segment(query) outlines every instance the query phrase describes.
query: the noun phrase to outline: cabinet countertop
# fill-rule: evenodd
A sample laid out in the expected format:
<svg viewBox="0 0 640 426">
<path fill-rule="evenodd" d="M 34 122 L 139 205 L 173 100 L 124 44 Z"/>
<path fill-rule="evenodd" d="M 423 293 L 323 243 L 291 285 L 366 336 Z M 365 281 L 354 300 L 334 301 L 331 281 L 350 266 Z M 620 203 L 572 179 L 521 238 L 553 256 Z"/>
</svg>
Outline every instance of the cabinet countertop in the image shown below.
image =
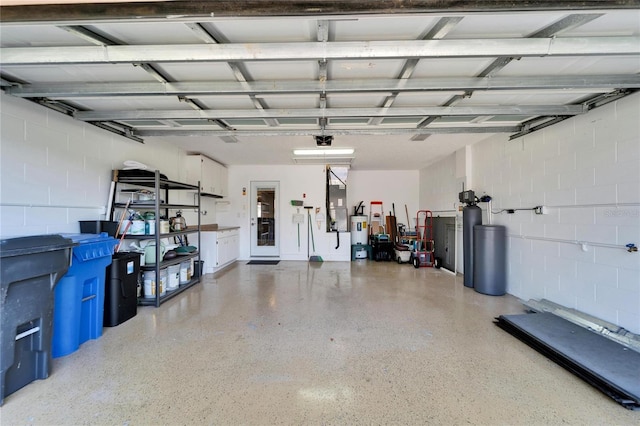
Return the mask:
<svg viewBox="0 0 640 426">
<path fill-rule="evenodd" d="M 203 225 L 201 225 L 201 232 L 213 232 L 224 231 L 229 230 L 240 229 L 240 226 L 217 226 L 217 229 L 213 226 Z"/>
</svg>

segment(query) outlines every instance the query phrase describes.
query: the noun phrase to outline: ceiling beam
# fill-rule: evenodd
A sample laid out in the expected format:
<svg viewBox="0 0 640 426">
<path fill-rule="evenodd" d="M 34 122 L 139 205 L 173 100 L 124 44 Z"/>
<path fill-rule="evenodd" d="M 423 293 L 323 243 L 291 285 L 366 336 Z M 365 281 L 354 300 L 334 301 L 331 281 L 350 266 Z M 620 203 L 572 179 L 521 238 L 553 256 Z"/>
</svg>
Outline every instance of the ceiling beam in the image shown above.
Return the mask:
<svg viewBox="0 0 640 426">
<path fill-rule="evenodd" d="M 530 38 L 546 38 L 559 35 L 560 34 L 575 29 L 603 16 L 603 13 L 587 13 L 585 14 L 572 14 L 565 17 L 556 22 L 541 29 L 529 35 Z"/>
<path fill-rule="evenodd" d="M 72 83 L 18 84 L 4 88 L 5 92 L 14 96 L 27 98 L 36 97 L 61 98 L 82 97 L 127 97 L 150 96 L 182 96 L 267 94 L 298 94 L 378 92 L 455 91 L 506 90 L 578 90 L 585 89 L 591 92 L 595 89 L 609 90 L 617 88 L 640 88 L 640 75 L 573 75 L 481 78 L 477 77 L 444 77 L 401 79 L 333 80 L 323 81 L 281 80 L 236 82 L 232 81 L 172 82 L 165 83 L 155 82 Z"/>
<path fill-rule="evenodd" d="M 555 10 L 604 10 L 637 8 L 640 4 L 638 0 L 494 0 L 335 0 L 272 0 L 268 1 L 252 0 L 201 0 L 177 1 L 154 1 L 127 3 L 85 3 L 72 5 L 61 4 L 7 6 L 0 7 L 3 25 L 9 23 L 68 22 L 84 21 L 92 23 L 117 20 L 152 21 L 202 21 L 228 17 L 307 16 L 369 15 L 373 14 L 458 13 L 465 12 L 474 13 Z"/>
<path fill-rule="evenodd" d="M 319 20 L 317 23 L 316 34 L 316 38 L 318 42 L 325 43 L 329 41 L 329 20 Z M 321 84 L 326 82 L 329 78 L 328 73 L 328 61 L 324 58 L 317 61 L 318 67 L 318 80 Z M 327 108 L 327 102 L 326 93 L 323 89 L 319 94 L 319 100 L 320 108 Z"/>
<path fill-rule="evenodd" d="M 215 28 L 211 31 L 205 29 L 203 25 L 199 23 L 187 23 L 186 26 L 192 30 L 201 40 L 208 44 L 214 44 L 229 43 L 229 40 Z M 237 81 L 241 83 L 244 83 L 252 80 L 251 76 L 242 63 L 228 62 L 227 64 L 235 76 Z M 256 109 L 266 109 L 269 107 L 264 100 L 256 98 L 254 94 L 248 93 L 250 99 Z M 266 120 L 266 124 L 276 127 L 279 123 L 275 120 Z"/>
<path fill-rule="evenodd" d="M 547 38 L 556 36 L 562 33 L 577 28 L 604 15 L 600 13 L 590 13 L 588 14 L 572 14 L 565 17 L 556 22 L 541 29 L 529 35 L 528 38 Z M 496 75 L 499 71 L 515 59 L 519 59 L 519 57 L 499 57 L 479 74 L 478 77 L 484 77 Z"/>
<path fill-rule="evenodd" d="M 432 28 L 421 35 L 420 40 L 442 39 L 464 18 L 453 16 L 440 18 Z M 397 79 L 410 79 L 415 69 L 419 62 L 419 59 L 414 58 L 406 60 L 401 71 L 399 73 Z M 386 107 L 391 107 L 395 101 L 400 92 L 393 92 L 392 94 L 386 97 L 381 106 Z M 375 118 L 370 121 L 370 125 L 378 125 L 382 123 L 382 118 Z"/>
<path fill-rule="evenodd" d="M 477 58 L 503 56 L 534 57 L 577 56 L 640 55 L 640 37 L 634 36 L 624 37 L 580 37 L 533 39 L 510 38 L 502 39 L 438 40 L 409 40 L 354 42 L 313 42 L 226 44 L 148 45 L 102 46 L 14 47 L 0 49 L 0 58 L 2 66 L 19 65 L 87 64 L 193 62 L 226 61 L 265 61 L 344 59 L 354 60 L 361 59 L 454 58 Z"/>
<path fill-rule="evenodd" d="M 565 120 L 570 117 L 566 116 L 550 116 L 546 117 L 536 117 L 525 121 L 521 123 L 521 130 L 514 134 L 508 139 L 513 140 L 525 135 L 542 129 Z M 584 107 L 590 110 L 618 100 L 635 92 L 634 90 L 619 90 L 608 93 L 594 96 L 581 102 Z"/>
<path fill-rule="evenodd" d="M 68 32 L 84 40 L 96 45 L 103 46 L 110 45 L 123 44 L 125 43 L 114 41 L 112 38 L 108 38 L 89 29 L 82 26 L 76 26 L 62 25 L 57 27 Z"/>
<path fill-rule="evenodd" d="M 536 38 L 553 37 L 560 33 L 576 28 L 602 16 L 600 13 L 589 13 L 585 14 L 571 14 L 529 35 L 528 38 Z M 514 60 L 521 58 L 518 56 L 503 56 L 497 58 L 481 72 L 476 77 L 492 77 Z M 463 98 L 459 96 L 454 96 L 443 105 L 448 106 L 454 105 Z M 433 117 L 427 117 L 419 123 L 417 127 L 424 127 L 433 121 Z M 471 96 L 474 92 L 470 90 L 465 93 L 466 96 Z"/>
<path fill-rule="evenodd" d="M 107 34 L 101 34 L 87 27 L 75 25 L 71 26 L 58 26 L 58 27 L 76 36 L 99 46 L 122 45 L 127 45 L 123 41 L 119 40 L 112 36 Z M 148 63 L 134 63 L 133 66 L 138 66 L 144 70 L 156 80 L 161 83 L 169 83 L 174 81 L 169 75 L 156 64 Z M 204 109 L 203 105 L 195 99 L 190 99 L 185 96 L 180 96 L 178 100 L 188 103 L 193 109 Z M 223 127 L 228 127 L 226 123 L 220 122 L 218 124 Z"/>
<path fill-rule="evenodd" d="M 410 128 L 392 128 L 386 129 L 376 126 L 372 126 L 368 129 L 339 129 L 333 130 L 329 129 L 325 130 L 325 135 L 330 136 L 359 135 L 400 135 L 429 134 L 458 134 L 481 133 L 512 133 L 521 131 L 522 126 L 467 126 L 445 127 L 433 127 L 420 129 Z M 311 129 L 285 130 L 237 130 L 233 131 L 223 130 L 186 130 L 182 129 L 178 130 L 171 129 L 161 130 L 137 130 L 132 133 L 139 137 L 186 137 L 201 136 L 205 137 L 216 136 L 220 137 L 225 136 L 245 137 L 248 136 L 254 137 L 269 136 L 314 136 L 318 134 L 318 128 Z"/>
<path fill-rule="evenodd" d="M 277 118 L 315 118 L 324 117 L 329 118 L 360 117 L 412 117 L 429 115 L 448 116 L 518 115 L 528 116 L 543 115 L 576 115 L 585 113 L 589 110 L 581 105 L 524 105 L 520 106 L 477 106 L 437 107 L 357 108 L 269 109 L 263 110 L 125 110 L 101 111 L 78 111 L 74 116 L 77 120 L 86 121 L 141 120 L 218 119 L 254 119 Z"/>
</svg>

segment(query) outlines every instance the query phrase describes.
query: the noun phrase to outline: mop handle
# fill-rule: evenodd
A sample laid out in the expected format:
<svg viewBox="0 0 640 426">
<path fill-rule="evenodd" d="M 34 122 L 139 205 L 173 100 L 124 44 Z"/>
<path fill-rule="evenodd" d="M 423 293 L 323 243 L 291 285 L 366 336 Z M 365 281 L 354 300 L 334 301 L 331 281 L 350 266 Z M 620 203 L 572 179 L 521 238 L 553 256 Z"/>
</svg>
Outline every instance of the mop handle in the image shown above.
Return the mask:
<svg viewBox="0 0 640 426">
<path fill-rule="evenodd" d="M 307 257 L 308 259 L 310 252 L 309 247 L 309 243 L 310 237 L 309 239 L 310 233 L 310 227 L 311 225 L 310 216 L 308 212 L 308 219 L 307 224 L 308 222 L 307 233 Z"/>
<path fill-rule="evenodd" d="M 311 217 L 309 212 L 309 225 L 310 229 L 311 237 L 313 251 L 315 254 L 315 246 L 313 229 L 311 221 Z"/>
</svg>

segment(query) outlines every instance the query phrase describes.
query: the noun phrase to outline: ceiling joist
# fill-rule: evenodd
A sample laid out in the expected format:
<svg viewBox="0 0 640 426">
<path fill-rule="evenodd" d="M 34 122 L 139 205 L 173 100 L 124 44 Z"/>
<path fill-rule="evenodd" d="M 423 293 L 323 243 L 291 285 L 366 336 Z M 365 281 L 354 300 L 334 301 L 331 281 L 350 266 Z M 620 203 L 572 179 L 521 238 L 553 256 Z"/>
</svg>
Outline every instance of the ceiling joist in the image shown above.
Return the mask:
<svg viewBox="0 0 640 426">
<path fill-rule="evenodd" d="M 640 88 L 640 75 L 551 75 L 545 76 L 468 78 L 464 77 L 443 77 L 400 79 L 378 79 L 314 81 L 292 80 L 235 82 L 230 81 L 174 82 L 165 83 L 157 82 L 66 83 L 19 84 L 4 88 L 5 92 L 17 97 L 45 97 L 49 98 L 166 96 L 232 95 L 261 94 L 297 94 L 378 92 L 467 91 L 498 90 L 567 90 L 594 89 L 611 90 L 619 87 Z"/>
<path fill-rule="evenodd" d="M 541 115 L 559 115 L 568 116 L 581 114 L 587 112 L 587 108 L 580 105 L 520 105 L 516 106 L 465 106 L 449 107 L 373 108 L 320 108 L 306 109 L 302 108 L 254 110 L 249 109 L 237 110 L 125 110 L 103 111 L 79 111 L 73 116 L 80 121 L 146 120 L 213 119 L 255 119 L 278 118 L 317 118 L 321 117 L 332 118 L 361 117 L 419 117 L 431 115 L 444 116 L 466 116 L 511 115 L 530 116 Z"/>
<path fill-rule="evenodd" d="M 444 38 L 464 17 L 459 16 L 455 17 L 446 17 L 440 18 L 432 28 L 424 33 L 420 38 L 421 40 L 440 39 Z M 419 61 L 419 59 L 413 58 L 406 60 L 397 78 L 400 79 L 408 79 L 412 76 Z M 391 107 L 395 102 L 399 93 L 399 90 L 386 97 L 381 106 L 384 107 Z M 382 118 L 375 118 L 370 121 L 370 125 L 380 125 L 382 122 Z"/>
<path fill-rule="evenodd" d="M 491 58 L 503 56 L 526 57 L 640 55 L 640 37 L 631 36 L 607 37 L 529 38 L 476 39 L 468 40 L 412 40 L 349 42 L 319 42 L 207 44 L 99 46 L 17 47 L 0 48 L 0 59 L 3 66 L 61 65 L 66 64 L 93 64 L 191 62 L 268 61 L 340 59 L 356 60 L 362 59 L 453 58 Z"/>
<path fill-rule="evenodd" d="M 435 127 L 419 129 L 411 128 L 389 128 L 385 129 L 373 126 L 365 129 L 326 129 L 324 133 L 328 136 L 362 135 L 366 136 L 373 135 L 405 135 L 410 136 L 416 134 L 437 134 L 492 133 L 511 133 L 518 132 L 523 128 L 520 126 L 461 126 L 454 127 Z M 280 136 L 314 136 L 318 134 L 318 128 L 306 129 L 285 130 L 281 129 L 249 130 L 238 130 L 234 131 L 209 129 L 197 130 L 168 129 L 164 130 L 135 130 L 134 135 L 140 137 L 147 137 L 156 136 L 169 137 L 216 136 L 220 137 L 227 136 L 243 137 Z"/>
</svg>

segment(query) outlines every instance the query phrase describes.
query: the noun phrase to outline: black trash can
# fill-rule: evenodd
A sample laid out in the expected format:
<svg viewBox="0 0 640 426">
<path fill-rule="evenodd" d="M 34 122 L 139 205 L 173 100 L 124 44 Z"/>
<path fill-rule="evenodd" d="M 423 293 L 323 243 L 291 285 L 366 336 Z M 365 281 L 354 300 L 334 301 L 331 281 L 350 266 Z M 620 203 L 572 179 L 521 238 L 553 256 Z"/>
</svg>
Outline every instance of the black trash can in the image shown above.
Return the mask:
<svg viewBox="0 0 640 426">
<path fill-rule="evenodd" d="M 111 266 L 107 269 L 106 280 L 104 314 L 103 326 L 114 327 L 132 318 L 137 315 L 137 299 L 140 271 L 140 253 L 134 252 L 118 252 L 113 254 Z"/>
<path fill-rule="evenodd" d="M 195 261 L 194 266 L 195 264 L 194 273 L 194 277 L 202 277 L 204 274 L 204 261 L 202 260 L 198 260 L 200 261 Z"/>
<path fill-rule="evenodd" d="M 506 227 L 499 225 L 474 225 L 474 265 L 473 269 L 474 273 L 473 281 L 475 290 L 480 293 L 488 295 L 500 296 L 506 294 L 506 278 L 507 274 L 506 253 L 507 232 Z"/>
<path fill-rule="evenodd" d="M 51 350 L 54 301 L 54 287 L 65 274 L 70 266 L 73 241 L 58 235 L 42 235 L 0 240 L 0 284 L 1 288 L 0 309 L 0 406 L 4 398 L 35 380 L 48 378 L 51 361 Z"/>
</svg>

